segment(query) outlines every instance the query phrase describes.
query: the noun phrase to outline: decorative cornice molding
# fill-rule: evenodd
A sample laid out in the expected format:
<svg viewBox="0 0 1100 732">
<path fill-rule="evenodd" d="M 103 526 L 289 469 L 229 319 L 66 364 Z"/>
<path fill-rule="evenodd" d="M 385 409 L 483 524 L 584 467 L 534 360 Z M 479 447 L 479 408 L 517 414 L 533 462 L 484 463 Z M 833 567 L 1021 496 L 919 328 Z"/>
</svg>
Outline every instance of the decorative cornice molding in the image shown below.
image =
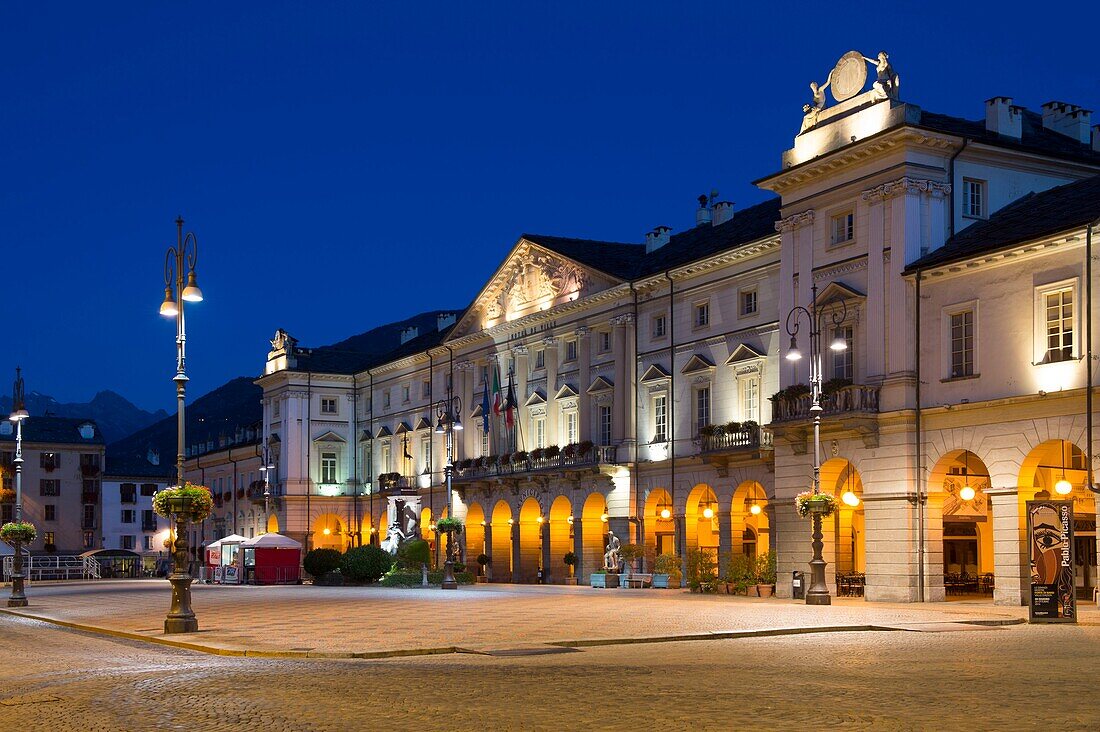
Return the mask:
<svg viewBox="0 0 1100 732">
<path fill-rule="evenodd" d="M 633 313 L 627 313 L 619 315 L 613 317 L 609 320 L 609 324 L 614 327 L 615 326 L 626 325 L 634 322 L 634 317 Z"/>
<path fill-rule="evenodd" d="M 812 273 L 813 280 L 816 282 L 833 279 L 837 277 L 849 274 L 867 269 L 867 260 L 865 256 L 858 259 L 841 263 L 837 265 L 817 270 Z"/>
<path fill-rule="evenodd" d="M 933 196 L 948 196 L 951 192 L 951 185 L 927 179 L 914 179 L 906 176 L 883 184 L 862 192 L 861 196 L 862 200 L 874 203 L 907 193 L 913 194 L 920 193 L 926 193 Z"/>
<path fill-rule="evenodd" d="M 812 225 L 814 218 L 814 210 L 810 209 L 784 218 L 775 223 L 775 230 L 781 233 L 785 233 L 794 231 L 803 226 Z"/>
</svg>

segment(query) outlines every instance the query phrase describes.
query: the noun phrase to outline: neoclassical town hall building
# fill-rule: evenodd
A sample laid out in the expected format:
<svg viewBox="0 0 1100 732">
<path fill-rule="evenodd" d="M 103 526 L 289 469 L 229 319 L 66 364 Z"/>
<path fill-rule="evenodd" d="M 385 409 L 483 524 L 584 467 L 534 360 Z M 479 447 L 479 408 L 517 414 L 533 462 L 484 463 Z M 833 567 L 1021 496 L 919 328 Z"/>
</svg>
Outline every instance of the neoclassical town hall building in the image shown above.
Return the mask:
<svg viewBox="0 0 1100 732">
<path fill-rule="evenodd" d="M 1086 398 L 1091 289 L 1086 277 L 1088 227 L 1100 216 L 1100 136 L 1086 109 L 1056 101 L 1032 112 L 1001 96 L 985 101 L 984 117 L 974 121 L 932 113 L 898 99 L 898 78 L 884 53 L 869 71 L 860 54 L 846 54 L 806 106 L 801 130 L 774 173 L 755 182 L 776 197 L 746 209 L 702 197 L 693 228 L 678 233 L 658 226 L 636 244 L 523 234 L 465 312 L 441 315 L 433 332 L 407 332 L 384 357 L 335 348 L 308 349 L 278 332 L 258 383 L 263 389 L 262 441 L 206 463 L 256 477 L 266 445 L 272 500 L 261 502 L 261 483 L 249 479 L 249 514 L 221 506 L 215 517 L 222 532 L 278 530 L 314 546 L 343 548 L 386 538 L 389 494 L 418 490 L 422 533 L 434 541 L 433 526 L 447 511 L 447 434 L 436 433 L 441 409 L 455 412 L 465 429 L 454 432 L 452 511 L 466 520 L 465 556 L 490 555 L 493 581 L 532 582 L 541 568 L 553 583 L 569 576 L 561 557 L 573 550 L 581 579 L 602 565 L 607 532 L 644 547 L 647 563 L 657 554 L 703 548 L 722 556 L 777 551 L 780 595 L 790 595 L 790 574 L 810 560 L 810 524 L 796 514 L 794 496 L 810 487 L 814 454 L 808 395 L 809 359 L 789 361 L 788 313 L 814 302 L 826 325 L 825 341 L 844 339 L 847 350 L 823 352 L 822 488 L 846 497 L 842 509 L 825 523 L 825 554 L 832 591 L 859 586 L 869 601 L 941 600 L 954 591 L 983 591 L 1002 604 L 1022 604 L 1028 580 L 1023 502 L 1042 494 L 1075 501 L 1079 591 L 1089 599 L 1096 584 L 1096 494 L 1089 489 Z M 483 401 L 498 375 L 506 397 L 510 380 L 516 397 L 512 431 L 493 415 L 486 432 Z M 808 326 L 803 319 L 796 346 L 806 352 Z"/>
</svg>

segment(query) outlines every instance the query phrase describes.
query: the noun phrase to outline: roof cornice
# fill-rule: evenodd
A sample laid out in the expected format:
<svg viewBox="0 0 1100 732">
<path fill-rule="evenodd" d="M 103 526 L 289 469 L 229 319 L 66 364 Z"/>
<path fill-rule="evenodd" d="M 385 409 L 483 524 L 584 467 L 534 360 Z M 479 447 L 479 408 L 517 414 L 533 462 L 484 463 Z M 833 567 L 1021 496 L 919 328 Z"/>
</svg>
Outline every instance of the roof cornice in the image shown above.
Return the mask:
<svg viewBox="0 0 1100 732">
<path fill-rule="evenodd" d="M 955 260 L 919 269 L 923 278 L 934 278 L 938 281 L 943 281 L 962 274 L 1012 263 L 1022 262 L 1042 256 L 1053 248 L 1083 246 L 1086 234 L 1087 226 L 1078 226 L 1044 237 L 1007 246 L 1000 249 L 961 257 Z M 909 278 L 915 278 L 917 271 L 914 267 L 905 271 L 903 275 Z"/>
</svg>

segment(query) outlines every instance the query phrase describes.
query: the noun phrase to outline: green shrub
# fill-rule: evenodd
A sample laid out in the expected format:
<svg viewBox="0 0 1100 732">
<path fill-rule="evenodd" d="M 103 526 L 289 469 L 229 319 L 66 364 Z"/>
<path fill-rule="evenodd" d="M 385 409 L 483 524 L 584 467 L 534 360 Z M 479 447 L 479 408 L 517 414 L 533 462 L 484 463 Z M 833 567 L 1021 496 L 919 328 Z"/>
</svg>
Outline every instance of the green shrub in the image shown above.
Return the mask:
<svg viewBox="0 0 1100 732">
<path fill-rule="evenodd" d="M 420 571 L 415 571 L 394 569 L 389 572 L 380 580 L 379 585 L 386 587 L 417 587 L 421 586 L 422 578 Z"/>
<path fill-rule="evenodd" d="M 371 545 L 354 547 L 343 555 L 340 566 L 342 575 L 349 580 L 356 582 L 374 582 L 378 580 L 388 572 L 392 565 L 392 557 L 385 551 L 378 547 Z"/>
<path fill-rule="evenodd" d="M 687 581 L 689 588 L 696 591 L 711 592 L 716 589 L 717 575 L 717 564 L 713 552 L 696 548 L 689 550 L 687 558 Z"/>
<path fill-rule="evenodd" d="M 725 574 L 722 580 L 734 586 L 734 591 L 738 593 L 744 593 L 750 585 L 756 584 L 757 561 L 753 558 L 739 553 L 729 556 Z"/>
<path fill-rule="evenodd" d="M 306 572 L 315 578 L 319 578 L 339 568 L 341 564 L 342 554 L 338 551 L 333 549 L 323 548 L 321 549 L 313 549 L 306 554 L 303 562 L 303 566 Z"/>
<path fill-rule="evenodd" d="M 672 582 L 679 583 L 682 577 L 681 558 L 674 553 L 665 553 L 658 556 L 654 563 L 654 572 L 660 574 L 668 574 Z"/>
<path fill-rule="evenodd" d="M 430 565 L 431 561 L 431 553 L 429 543 L 422 539 L 407 542 L 399 547 L 397 554 L 397 565 L 402 569 L 415 570 L 419 570 L 422 565 Z"/>
<path fill-rule="evenodd" d="M 577 555 L 573 552 L 567 552 L 563 557 L 563 564 L 573 567 L 577 562 Z"/>
<path fill-rule="evenodd" d="M 777 578 L 776 556 L 774 551 L 769 551 L 756 558 L 755 563 L 755 579 L 758 584 L 772 585 L 776 584 Z"/>
</svg>

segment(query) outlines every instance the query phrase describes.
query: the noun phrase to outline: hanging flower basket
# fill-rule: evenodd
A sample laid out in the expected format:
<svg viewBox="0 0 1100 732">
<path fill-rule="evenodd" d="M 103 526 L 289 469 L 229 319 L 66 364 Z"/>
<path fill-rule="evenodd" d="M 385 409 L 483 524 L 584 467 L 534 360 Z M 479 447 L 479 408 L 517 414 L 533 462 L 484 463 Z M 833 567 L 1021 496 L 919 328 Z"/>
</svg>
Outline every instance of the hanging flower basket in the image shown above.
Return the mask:
<svg viewBox="0 0 1100 732">
<path fill-rule="evenodd" d="M 35 527 L 30 522 L 9 522 L 0 527 L 0 540 L 11 543 L 18 541 L 25 544 L 28 544 L 34 541 L 37 535 Z"/>
<path fill-rule="evenodd" d="M 436 530 L 441 533 L 449 533 L 453 532 L 460 533 L 463 527 L 463 523 L 459 518 L 443 517 L 436 524 Z"/>
<path fill-rule="evenodd" d="M 834 513 L 838 507 L 838 500 L 832 493 L 814 493 L 809 490 L 796 495 L 796 506 L 800 516 L 805 517 L 812 515 L 828 516 Z"/>
<path fill-rule="evenodd" d="M 206 487 L 185 483 L 183 487 L 177 488 L 167 488 L 155 493 L 153 497 L 153 508 L 155 513 L 161 517 L 170 518 L 177 513 L 188 514 L 193 521 L 202 521 L 209 516 L 213 508 L 213 499 L 209 491 Z"/>
</svg>

